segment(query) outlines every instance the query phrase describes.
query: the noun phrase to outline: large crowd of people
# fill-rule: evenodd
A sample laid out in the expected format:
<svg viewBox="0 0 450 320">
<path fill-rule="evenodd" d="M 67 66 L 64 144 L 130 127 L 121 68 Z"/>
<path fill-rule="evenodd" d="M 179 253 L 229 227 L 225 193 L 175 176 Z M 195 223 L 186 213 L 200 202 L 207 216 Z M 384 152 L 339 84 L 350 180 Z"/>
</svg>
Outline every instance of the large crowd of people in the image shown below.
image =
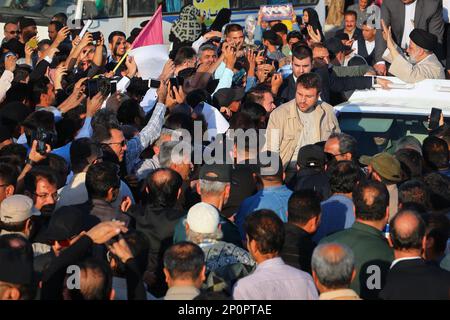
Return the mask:
<svg viewBox="0 0 450 320">
<path fill-rule="evenodd" d="M 221 9 L 213 25 L 206 27 L 194 5 L 185 5 L 170 32 L 171 52 L 158 79 L 142 80 L 136 60 L 125 55 L 141 29 L 134 29 L 129 36 L 121 31 L 98 35 L 88 32 L 80 38 L 68 28 L 65 14 L 57 14 L 48 23 L 48 40 L 36 41 L 37 27 L 34 19 L 24 18 L 6 23 L 0 65 L 0 300 L 164 300 L 197 299 L 275 300 L 450 299 L 450 128 L 443 116 L 423 142 L 406 135 L 395 146 L 374 155 L 359 155 L 357 139 L 341 131 L 333 106 L 347 100 L 353 91 L 380 87 L 388 90 L 391 82 L 378 76 L 391 75 L 412 84 L 425 79 L 444 79 L 450 75 L 446 60 L 442 0 L 409 0 L 359 1 L 329 0 L 326 21 L 320 22 L 317 12 L 310 8 L 288 21 L 266 21 L 262 14 L 247 21 L 245 27 L 231 22 L 231 9 Z"/>
</svg>

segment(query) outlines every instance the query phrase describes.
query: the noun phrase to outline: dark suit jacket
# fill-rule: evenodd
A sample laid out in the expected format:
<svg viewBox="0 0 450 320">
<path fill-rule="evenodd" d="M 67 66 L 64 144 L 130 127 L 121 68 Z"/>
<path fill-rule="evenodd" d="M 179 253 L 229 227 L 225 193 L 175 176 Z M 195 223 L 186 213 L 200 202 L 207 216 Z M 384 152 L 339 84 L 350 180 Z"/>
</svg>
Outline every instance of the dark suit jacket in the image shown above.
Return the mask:
<svg viewBox="0 0 450 320">
<path fill-rule="evenodd" d="M 415 27 L 421 29 L 425 30 L 437 36 L 439 44 L 435 51 L 439 59 L 443 57 L 443 50 L 442 45 L 443 41 L 444 27 L 442 0 L 415 0 L 417 1 L 414 21 Z M 405 6 L 401 0 L 384 0 L 381 9 L 381 17 L 385 22 L 387 27 L 391 26 L 393 38 L 396 44 L 400 45 L 403 36 L 405 19 Z M 386 43 L 383 38 L 382 32 L 377 32 L 375 54 L 376 62 L 383 61 L 382 56 L 386 48 Z"/>
<path fill-rule="evenodd" d="M 446 300 L 450 299 L 450 272 L 444 270 L 432 264 L 428 263 L 422 259 L 415 259 L 413 260 L 406 260 L 400 261 L 394 265 L 388 274 L 386 283 L 383 289 L 380 293 L 380 298 L 387 300 Z"/>
<path fill-rule="evenodd" d="M 299 269 L 306 272 L 311 273 L 311 260 L 313 251 L 316 245 L 313 243 L 311 235 L 299 227 L 290 223 L 285 223 L 285 240 L 281 255 L 282 258 L 285 263 L 291 266 Z"/>
<path fill-rule="evenodd" d="M 362 30 L 358 28 L 357 27 L 353 35 L 352 39 L 354 39 L 356 41 L 361 39 L 365 39 L 363 37 Z M 338 29 L 340 30 L 336 31 L 336 35 L 343 34 L 345 29 Z"/>
<path fill-rule="evenodd" d="M 320 95 L 321 100 L 332 105 L 335 105 L 346 100 L 341 97 L 342 92 L 347 91 L 368 89 L 372 87 L 372 77 L 338 77 L 332 68 L 323 67 L 314 69 L 313 72 L 317 74 L 321 77 L 322 85 L 322 89 Z M 284 80 L 282 85 L 279 89 L 281 100 L 285 103 L 295 98 L 296 90 L 296 85 L 292 74 Z"/>
</svg>

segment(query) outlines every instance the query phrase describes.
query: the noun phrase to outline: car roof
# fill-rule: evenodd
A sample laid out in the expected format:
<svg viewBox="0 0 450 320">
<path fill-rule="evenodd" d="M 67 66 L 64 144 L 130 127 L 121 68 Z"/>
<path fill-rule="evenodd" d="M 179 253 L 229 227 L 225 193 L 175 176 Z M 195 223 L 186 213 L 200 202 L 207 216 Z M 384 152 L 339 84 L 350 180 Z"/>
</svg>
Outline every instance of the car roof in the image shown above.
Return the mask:
<svg viewBox="0 0 450 320">
<path fill-rule="evenodd" d="M 386 90 L 380 89 L 361 90 L 355 91 L 348 101 L 335 107 L 339 113 L 358 113 L 410 115 L 429 115 L 432 107 L 444 110 L 443 111 L 444 116 L 450 117 L 450 80 L 425 80 L 412 85 L 402 83 L 399 79 L 390 77 L 385 78 L 402 85 L 406 88 Z"/>
</svg>

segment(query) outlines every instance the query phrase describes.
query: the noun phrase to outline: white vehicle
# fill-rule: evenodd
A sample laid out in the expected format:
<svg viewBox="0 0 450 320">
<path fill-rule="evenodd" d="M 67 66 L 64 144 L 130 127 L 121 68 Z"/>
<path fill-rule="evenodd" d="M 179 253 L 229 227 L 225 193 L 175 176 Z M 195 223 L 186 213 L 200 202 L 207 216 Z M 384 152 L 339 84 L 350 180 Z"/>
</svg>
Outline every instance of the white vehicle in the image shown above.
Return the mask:
<svg viewBox="0 0 450 320">
<path fill-rule="evenodd" d="M 64 12 L 69 18 L 69 28 L 71 21 L 77 18 L 82 14 L 82 18 L 86 20 L 91 18 L 95 21 L 90 27 L 89 31 L 101 31 L 107 37 L 112 31 L 119 30 L 129 35 L 134 28 L 139 27 L 142 22 L 149 19 L 153 14 L 160 0 L 0 0 L 0 26 L 2 30 L 6 22 L 24 16 L 35 19 L 38 25 L 38 31 L 39 39 L 48 39 L 47 26 L 52 16 L 57 13 Z M 282 0 L 230 0 L 230 7 L 232 11 L 232 22 L 243 25 L 247 16 L 252 15 L 257 16 L 260 5 L 286 3 Z M 188 0 L 165 0 L 163 10 L 163 25 L 165 42 L 168 43 L 169 34 L 172 23 L 179 17 L 179 12 L 183 5 L 193 2 Z M 325 17 L 325 0 L 294 0 L 290 2 L 294 5 L 297 15 L 302 15 L 303 9 L 310 7 L 315 9 L 318 13 L 320 21 L 324 25 Z M 3 38 L 3 32 L 0 32 L 0 42 Z M 204 0 L 192 0 L 200 2 Z"/>
<path fill-rule="evenodd" d="M 381 89 L 357 91 L 350 97 L 349 101 L 335 107 L 341 130 L 355 137 L 358 141 L 359 155 L 372 155 L 385 150 L 392 150 L 398 140 L 407 135 L 412 135 L 422 142 L 428 135 L 428 118 L 433 107 L 441 109 L 446 123 L 450 123 L 450 80 L 425 80 L 414 85 L 404 84 L 397 79 L 387 77 L 387 79 L 394 81 L 396 89 L 386 90 Z"/>
</svg>

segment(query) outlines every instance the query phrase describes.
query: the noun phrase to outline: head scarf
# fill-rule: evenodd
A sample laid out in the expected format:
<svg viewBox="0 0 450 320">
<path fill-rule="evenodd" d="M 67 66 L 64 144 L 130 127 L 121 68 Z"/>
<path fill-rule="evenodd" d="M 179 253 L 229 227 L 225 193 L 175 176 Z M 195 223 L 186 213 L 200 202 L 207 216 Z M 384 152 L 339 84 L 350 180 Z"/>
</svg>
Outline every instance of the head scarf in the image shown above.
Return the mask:
<svg viewBox="0 0 450 320">
<path fill-rule="evenodd" d="M 311 8 L 307 8 L 303 11 L 305 11 L 308 13 L 308 17 L 309 19 L 307 25 L 311 25 L 312 26 L 314 31 L 315 31 L 319 30 L 322 39 L 323 41 L 324 37 L 322 30 L 322 27 L 320 23 L 318 15 L 316 11 L 317 10 L 315 10 Z M 303 30 L 306 32 L 306 36 L 308 34 L 307 31 L 308 30 Z"/>
<path fill-rule="evenodd" d="M 187 5 L 181 10 L 179 20 L 175 21 L 171 29 L 171 33 L 181 42 L 185 41 L 189 41 L 193 42 L 197 40 L 200 36 L 202 32 L 202 25 L 198 22 L 197 18 L 200 14 L 199 10 L 192 5 Z"/>
</svg>

